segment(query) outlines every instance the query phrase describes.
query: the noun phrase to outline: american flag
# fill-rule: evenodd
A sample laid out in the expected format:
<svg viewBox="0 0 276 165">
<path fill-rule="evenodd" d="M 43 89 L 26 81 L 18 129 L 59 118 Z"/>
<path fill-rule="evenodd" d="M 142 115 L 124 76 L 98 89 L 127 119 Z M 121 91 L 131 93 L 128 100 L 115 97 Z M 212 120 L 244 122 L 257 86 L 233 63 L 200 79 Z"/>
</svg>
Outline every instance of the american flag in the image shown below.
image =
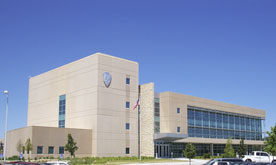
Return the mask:
<svg viewBox="0 0 276 165">
<path fill-rule="evenodd" d="M 139 97 L 133 109 L 134 110 L 139 106 L 140 102 L 140 98 Z"/>
</svg>

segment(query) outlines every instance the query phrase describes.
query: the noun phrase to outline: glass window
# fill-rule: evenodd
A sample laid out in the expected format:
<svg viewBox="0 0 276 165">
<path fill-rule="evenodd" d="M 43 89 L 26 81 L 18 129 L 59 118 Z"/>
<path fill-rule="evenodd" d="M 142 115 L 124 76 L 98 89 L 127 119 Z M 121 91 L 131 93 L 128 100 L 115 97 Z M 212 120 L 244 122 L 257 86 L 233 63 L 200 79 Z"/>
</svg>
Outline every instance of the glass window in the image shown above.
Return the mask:
<svg viewBox="0 0 276 165">
<path fill-rule="evenodd" d="M 251 134 L 251 140 L 256 140 L 256 133 L 254 132 L 249 133 Z"/>
<path fill-rule="evenodd" d="M 222 139 L 223 137 L 223 133 L 221 129 L 218 129 L 217 132 L 217 138 Z"/>
<path fill-rule="evenodd" d="M 235 130 L 240 130 L 240 123 L 239 116 L 235 116 Z"/>
<path fill-rule="evenodd" d="M 188 125 L 194 126 L 194 111 L 192 110 L 188 110 Z"/>
<path fill-rule="evenodd" d="M 60 96 L 59 97 L 59 120 L 58 124 L 59 128 L 65 128 L 65 119 L 66 103 L 66 95 L 62 95 Z"/>
<path fill-rule="evenodd" d="M 126 78 L 126 84 L 130 84 L 130 78 Z"/>
<path fill-rule="evenodd" d="M 43 146 L 37 146 L 37 154 L 43 154 Z"/>
<path fill-rule="evenodd" d="M 246 126 L 245 125 L 245 118 L 244 117 L 240 117 L 240 122 L 241 130 L 245 130 Z"/>
<path fill-rule="evenodd" d="M 246 138 L 244 139 L 248 140 L 251 140 L 251 136 L 250 132 L 245 132 Z"/>
<path fill-rule="evenodd" d="M 229 129 L 234 129 L 234 116 L 231 116 L 230 114 L 229 119 Z"/>
<path fill-rule="evenodd" d="M 200 111 L 195 111 L 195 125 L 198 126 L 202 126 L 202 112 Z"/>
<path fill-rule="evenodd" d="M 236 131 L 234 132 L 235 136 L 234 135 L 235 139 L 240 139 L 240 131 Z"/>
<path fill-rule="evenodd" d="M 195 128 L 195 137 L 202 137 L 202 128 Z"/>
<path fill-rule="evenodd" d="M 130 102 L 126 102 L 126 108 L 130 108 Z"/>
<path fill-rule="evenodd" d="M 195 137 L 194 130 L 194 128 L 192 127 L 188 127 L 188 136 L 191 137 Z"/>
<path fill-rule="evenodd" d="M 61 146 L 59 148 L 59 154 L 64 154 L 64 148 L 65 147 Z"/>
<path fill-rule="evenodd" d="M 250 119 L 251 121 L 251 131 L 256 131 L 255 119 Z"/>
<path fill-rule="evenodd" d="M 229 115 L 225 114 L 223 116 L 223 127 L 224 129 L 228 129 L 229 127 L 229 123 L 228 125 L 229 119 L 228 121 Z"/>
<path fill-rule="evenodd" d="M 203 116 L 203 126 L 205 127 L 209 127 L 209 113 L 207 112 L 202 112 Z"/>
<path fill-rule="evenodd" d="M 177 112 L 179 115 L 180 111 L 180 108 L 177 108 Z"/>
<path fill-rule="evenodd" d="M 244 139 L 245 139 L 245 132 L 243 130 L 240 135 L 242 136 L 239 138 Z"/>
<path fill-rule="evenodd" d="M 217 128 L 222 128 L 222 114 L 217 114 Z"/>
<path fill-rule="evenodd" d="M 60 122 L 59 120 L 59 128 L 65 128 L 65 120 L 61 120 Z"/>
<path fill-rule="evenodd" d="M 209 138 L 209 129 L 207 128 L 203 128 L 203 137 L 205 138 Z"/>
<path fill-rule="evenodd" d="M 210 138 L 216 138 L 217 137 L 216 134 L 216 129 L 210 129 Z"/>
<path fill-rule="evenodd" d="M 249 118 L 245 118 L 246 126 L 246 130 L 249 131 L 251 130 L 250 123 L 250 119 Z"/>
<path fill-rule="evenodd" d="M 126 154 L 130 154 L 130 148 L 126 148 Z"/>
<path fill-rule="evenodd" d="M 223 135 L 224 139 L 228 139 L 229 138 L 228 131 L 229 130 L 223 130 Z"/>
<path fill-rule="evenodd" d="M 180 133 L 180 127 L 177 127 L 177 132 Z"/>
<path fill-rule="evenodd" d="M 53 146 L 49 146 L 48 149 L 48 154 L 54 154 L 54 147 Z"/>
<path fill-rule="evenodd" d="M 261 156 L 268 156 L 268 154 L 266 153 L 261 153 Z"/>
<path fill-rule="evenodd" d="M 126 123 L 126 130 L 129 130 L 130 128 L 130 124 L 128 123 Z"/>
<path fill-rule="evenodd" d="M 210 113 L 210 127 L 212 128 L 216 128 L 216 114 L 211 112 Z"/>
<path fill-rule="evenodd" d="M 234 139 L 235 135 L 234 137 L 234 130 L 233 132 L 232 130 L 228 132 L 229 138 L 230 138 Z"/>
</svg>

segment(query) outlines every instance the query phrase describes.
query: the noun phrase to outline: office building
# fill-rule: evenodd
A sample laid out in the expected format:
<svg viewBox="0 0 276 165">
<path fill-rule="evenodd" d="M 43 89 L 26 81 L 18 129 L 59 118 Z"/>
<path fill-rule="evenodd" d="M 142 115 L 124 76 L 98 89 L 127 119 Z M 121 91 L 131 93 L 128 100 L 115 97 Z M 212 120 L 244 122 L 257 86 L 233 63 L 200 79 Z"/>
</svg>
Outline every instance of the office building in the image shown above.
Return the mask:
<svg viewBox="0 0 276 165">
<path fill-rule="evenodd" d="M 75 156 L 84 157 L 88 156 L 97 157 L 126 156 L 138 156 L 139 151 L 138 134 L 138 108 L 133 109 L 140 94 L 141 124 L 141 156 L 176 157 L 181 157 L 184 148 L 187 143 L 193 143 L 196 147 L 198 155 L 209 152 L 214 155 L 221 154 L 228 138 L 233 137 L 233 144 L 238 144 L 240 139 L 244 138 L 249 151 L 262 146 L 263 122 L 265 118 L 265 111 L 226 103 L 169 92 L 157 93 L 154 89 L 154 83 L 143 84 L 139 88 L 139 63 L 99 53 L 92 55 L 31 78 L 29 82 L 28 116 L 27 127 L 9 131 L 7 145 L 7 156 L 20 154 L 16 151 L 16 144 L 25 142 L 27 138 L 31 139 L 33 146 L 31 157 L 42 157 L 47 156 L 59 157 L 61 153 L 65 157 L 70 156 L 64 149 L 68 133 L 71 133 L 79 148 Z"/>
</svg>

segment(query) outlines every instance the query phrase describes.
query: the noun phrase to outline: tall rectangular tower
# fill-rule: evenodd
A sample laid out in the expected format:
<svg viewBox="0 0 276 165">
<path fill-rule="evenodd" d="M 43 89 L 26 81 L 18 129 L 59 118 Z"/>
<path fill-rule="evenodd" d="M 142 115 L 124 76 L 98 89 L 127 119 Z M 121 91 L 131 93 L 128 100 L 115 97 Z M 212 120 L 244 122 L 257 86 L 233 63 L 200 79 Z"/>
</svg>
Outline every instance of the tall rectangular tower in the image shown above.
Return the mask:
<svg viewBox="0 0 276 165">
<path fill-rule="evenodd" d="M 42 74 L 29 79 L 29 84 L 28 117 L 27 126 L 41 126 L 67 128 L 92 129 L 93 134 L 92 141 L 92 156 L 137 156 L 137 111 L 131 110 L 137 100 L 138 94 L 138 71 L 139 67 L 137 62 L 127 60 L 99 53 L 92 55 Z"/>
</svg>

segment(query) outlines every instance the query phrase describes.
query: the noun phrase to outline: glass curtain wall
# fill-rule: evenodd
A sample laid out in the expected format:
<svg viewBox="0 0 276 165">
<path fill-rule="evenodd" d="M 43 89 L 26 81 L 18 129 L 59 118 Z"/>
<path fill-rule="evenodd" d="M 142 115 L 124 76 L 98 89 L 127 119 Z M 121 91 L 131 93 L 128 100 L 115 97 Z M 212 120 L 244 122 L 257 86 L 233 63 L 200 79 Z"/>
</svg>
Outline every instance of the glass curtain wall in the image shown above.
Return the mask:
<svg viewBox="0 0 276 165">
<path fill-rule="evenodd" d="M 188 106 L 188 136 L 191 137 L 208 138 L 227 139 L 231 137 L 234 139 L 258 140 L 262 140 L 262 119 L 252 116 L 248 116 L 240 114 L 228 113 L 221 111 L 213 110 L 202 108 Z"/>
</svg>

